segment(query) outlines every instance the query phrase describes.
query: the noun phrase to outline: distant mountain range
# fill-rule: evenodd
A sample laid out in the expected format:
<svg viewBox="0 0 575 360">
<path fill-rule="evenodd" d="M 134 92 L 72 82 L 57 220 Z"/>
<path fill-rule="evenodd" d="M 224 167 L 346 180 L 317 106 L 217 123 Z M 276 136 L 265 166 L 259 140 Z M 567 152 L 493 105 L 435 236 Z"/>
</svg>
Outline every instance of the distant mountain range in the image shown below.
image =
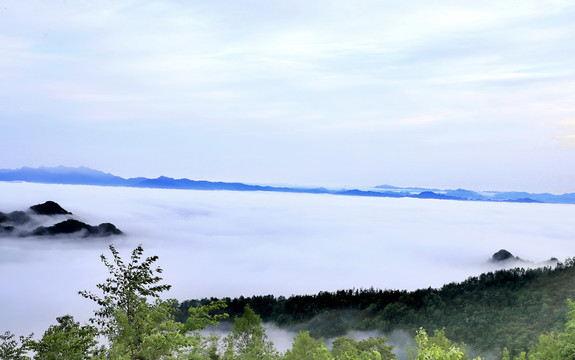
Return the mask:
<svg viewBox="0 0 575 360">
<path fill-rule="evenodd" d="M 20 169 L 0 169 L 0 181 L 21 181 L 34 183 L 115 186 L 145 188 L 208 190 L 250 191 L 260 191 L 340 195 L 350 196 L 389 197 L 397 198 L 406 197 L 412 198 L 472 201 L 518 202 L 527 203 L 552 203 L 575 204 L 575 193 L 570 193 L 559 195 L 546 193 L 536 194 L 524 192 L 506 192 L 484 191 L 477 192 L 463 189 L 447 190 L 420 188 L 405 188 L 388 185 L 380 185 L 370 189 L 336 189 L 287 187 L 252 185 L 242 183 L 216 182 L 202 180 L 178 179 L 163 176 L 153 179 L 143 177 L 131 178 L 124 178 L 85 167 L 68 167 L 60 166 L 34 168 L 24 167 Z"/>
</svg>

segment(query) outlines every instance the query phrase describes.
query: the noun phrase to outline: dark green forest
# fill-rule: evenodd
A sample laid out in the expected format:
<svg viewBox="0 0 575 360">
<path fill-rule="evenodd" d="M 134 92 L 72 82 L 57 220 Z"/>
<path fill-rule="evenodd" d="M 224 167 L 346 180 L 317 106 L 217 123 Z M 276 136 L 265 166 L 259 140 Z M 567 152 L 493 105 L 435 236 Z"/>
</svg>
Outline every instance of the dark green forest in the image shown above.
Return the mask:
<svg viewBox="0 0 575 360">
<path fill-rule="evenodd" d="M 270 295 L 221 299 L 227 304 L 225 311 L 232 318 L 241 315 L 245 306 L 249 305 L 263 320 L 295 331 L 309 331 L 311 336 L 328 338 L 342 336 L 351 330 L 378 330 L 385 334 L 398 330 L 404 330 L 413 335 L 421 327 L 430 330 L 442 330 L 449 339 L 467 344 L 469 352 L 475 355 L 495 354 L 500 357 L 505 346 L 513 356 L 527 350 L 538 342 L 538 336 L 543 333 L 563 331 L 568 317 L 567 298 L 575 299 L 575 268 L 573 259 L 568 259 L 554 268 L 548 267 L 529 269 L 517 268 L 486 273 L 470 278 L 463 282 L 446 284 L 440 290 L 431 288 L 412 291 L 365 289 L 342 290 L 334 292 L 321 292 L 315 295 L 293 295 L 287 298 Z M 217 299 L 190 300 L 180 303 L 176 318 L 180 321 L 185 321 L 188 308 L 208 303 Z"/>
<path fill-rule="evenodd" d="M 400 329 L 414 337 L 406 352 L 409 360 L 465 360 L 469 359 L 534 360 L 554 360 L 575 359 L 575 303 L 570 300 L 573 296 L 574 259 L 569 259 L 553 268 L 503 270 L 472 277 L 461 283 L 448 284 L 439 289 L 426 289 L 413 292 L 369 289 L 346 290 L 288 297 L 260 296 L 235 298 L 190 300 L 180 303 L 173 299 L 163 300 L 161 295 L 172 287 L 161 282 L 162 269 L 154 266 L 158 256 L 144 257 L 141 245 L 133 250 L 130 259 L 122 259 L 114 247 L 110 246 L 112 257 L 100 256 L 110 276 L 97 286 L 99 292 L 79 291 L 79 295 L 99 306 L 90 322 L 81 324 L 68 314 L 56 318 L 57 324 L 50 326 L 43 334 L 15 335 L 8 330 L 0 334 L 0 360 L 178 360 L 297 360 L 302 359 L 345 360 L 397 360 L 394 348 L 383 335 L 357 340 L 344 336 L 348 330 L 377 330 L 384 334 Z M 284 352 L 278 351 L 267 336 L 264 321 L 297 331 L 291 347 Z M 224 321 L 232 321 L 231 331 L 221 337 L 208 331 Z M 328 348 L 324 340 L 336 337 Z"/>
</svg>

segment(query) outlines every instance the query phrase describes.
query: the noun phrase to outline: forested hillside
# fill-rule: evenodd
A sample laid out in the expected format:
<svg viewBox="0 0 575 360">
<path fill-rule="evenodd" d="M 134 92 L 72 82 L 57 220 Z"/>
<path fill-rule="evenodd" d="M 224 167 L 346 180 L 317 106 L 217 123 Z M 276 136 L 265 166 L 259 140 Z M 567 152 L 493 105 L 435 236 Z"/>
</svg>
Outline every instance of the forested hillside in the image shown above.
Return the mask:
<svg viewBox="0 0 575 360">
<path fill-rule="evenodd" d="M 128 261 L 124 261 L 114 247 L 110 246 L 112 257 L 100 256 L 110 275 L 103 283 L 97 284 L 98 292 L 80 291 L 79 295 L 95 303 L 98 307 L 89 323 L 81 324 L 70 315 L 63 315 L 39 337 L 33 334 L 18 337 L 8 330 L 0 334 L 0 360 L 41 360 L 58 359 L 81 360 L 200 360 L 304 360 L 312 359 L 335 360 L 397 360 L 394 349 L 383 335 L 359 341 L 341 336 L 350 329 L 390 331 L 400 329 L 410 332 L 415 341 L 407 353 L 408 360 L 462 360 L 475 359 L 528 360 L 575 359 L 575 303 L 569 300 L 573 295 L 574 260 L 570 259 L 554 268 L 517 269 L 494 272 L 471 278 L 461 284 L 448 284 L 441 288 L 412 291 L 353 290 L 321 293 L 311 296 L 293 296 L 287 299 L 268 296 L 233 299 L 206 299 L 178 304 L 174 299 L 163 300 L 160 295 L 172 287 L 161 282 L 161 268 L 153 268 L 158 256 L 144 257 L 141 245 L 136 248 Z M 289 349 L 282 354 L 268 338 L 261 318 L 298 331 Z M 224 336 L 206 335 L 207 328 L 227 319 L 230 314 L 233 321 L 232 330 Z M 321 336 L 339 336 L 328 348 Z"/>
<path fill-rule="evenodd" d="M 245 306 L 249 305 L 265 322 L 272 322 L 280 326 L 301 331 L 309 331 L 313 337 L 330 337 L 341 336 L 350 330 L 381 330 L 384 334 L 400 328 L 414 334 L 421 327 L 430 330 L 445 329 L 445 335 L 452 340 L 468 344 L 471 352 L 479 354 L 493 353 L 501 354 L 504 347 L 508 348 L 512 355 L 526 350 L 537 342 L 538 336 L 543 333 L 563 330 L 567 317 L 566 299 L 575 297 L 575 268 L 573 259 L 568 259 L 554 268 L 549 267 L 532 269 L 518 268 L 487 273 L 468 279 L 461 283 L 450 283 L 439 289 L 431 288 L 413 291 L 364 289 L 344 290 L 333 292 L 321 292 L 315 295 L 294 295 L 288 298 L 271 296 L 271 295 L 222 299 L 228 304 L 225 311 L 232 318 L 242 313 Z M 187 300 L 180 304 L 177 319 L 183 321 L 188 307 L 208 303 L 216 299 Z"/>
</svg>

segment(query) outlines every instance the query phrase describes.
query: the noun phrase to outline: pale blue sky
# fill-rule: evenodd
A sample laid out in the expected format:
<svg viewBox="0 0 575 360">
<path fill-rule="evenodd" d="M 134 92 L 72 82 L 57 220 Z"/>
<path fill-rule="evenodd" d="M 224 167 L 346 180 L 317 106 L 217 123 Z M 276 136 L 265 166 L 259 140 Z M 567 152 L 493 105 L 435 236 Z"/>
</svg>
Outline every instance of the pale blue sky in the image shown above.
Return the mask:
<svg viewBox="0 0 575 360">
<path fill-rule="evenodd" d="M 163 175 L 196 179 L 331 186 L 360 186 L 384 184 L 482 190 L 521 190 L 537 192 L 575 192 L 575 10 L 574 1 L 340 1 L 336 0 L 244 1 L 80 1 L 0 0 L 0 168 L 18 168 L 24 166 L 87 166 L 126 177 Z"/>
</svg>

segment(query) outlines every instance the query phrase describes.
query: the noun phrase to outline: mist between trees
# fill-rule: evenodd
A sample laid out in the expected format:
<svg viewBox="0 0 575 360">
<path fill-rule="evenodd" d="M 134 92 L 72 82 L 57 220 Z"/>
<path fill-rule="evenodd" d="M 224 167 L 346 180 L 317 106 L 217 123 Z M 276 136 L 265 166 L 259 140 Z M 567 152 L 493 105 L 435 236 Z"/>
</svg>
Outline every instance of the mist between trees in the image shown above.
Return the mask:
<svg viewBox="0 0 575 360">
<path fill-rule="evenodd" d="M 111 258 L 101 255 L 110 276 L 102 283 L 97 284 L 98 292 L 80 291 L 81 296 L 95 303 L 98 308 L 88 323 L 80 324 L 70 315 L 63 315 L 39 337 L 32 335 L 18 337 L 7 330 L 0 338 L 0 360 L 41 359 L 117 359 L 121 360 L 186 359 L 271 359 L 379 360 L 403 358 L 419 360 L 428 359 L 501 359 L 505 360 L 568 359 L 575 357 L 575 304 L 569 300 L 556 301 L 560 296 L 565 299 L 574 295 L 570 285 L 575 275 L 574 260 L 569 259 L 553 268 L 503 270 L 474 277 L 460 284 L 448 284 L 439 289 L 426 289 L 414 291 L 350 290 L 306 296 L 279 297 L 267 296 L 262 297 L 191 300 L 180 303 L 173 299 L 162 299 L 161 295 L 172 287 L 162 283 L 162 269 L 154 266 L 158 256 L 144 257 L 142 245 L 133 250 L 129 260 L 124 260 L 111 244 Z M 396 343 L 396 349 L 386 337 L 375 334 L 363 339 L 341 336 L 351 330 L 375 330 L 390 333 L 403 329 L 414 336 L 413 345 L 403 349 Z M 270 339 L 262 318 L 284 329 L 292 331 L 293 341 L 280 351 Z M 228 333 L 219 335 L 209 330 L 221 323 L 228 324 Z"/>
</svg>

